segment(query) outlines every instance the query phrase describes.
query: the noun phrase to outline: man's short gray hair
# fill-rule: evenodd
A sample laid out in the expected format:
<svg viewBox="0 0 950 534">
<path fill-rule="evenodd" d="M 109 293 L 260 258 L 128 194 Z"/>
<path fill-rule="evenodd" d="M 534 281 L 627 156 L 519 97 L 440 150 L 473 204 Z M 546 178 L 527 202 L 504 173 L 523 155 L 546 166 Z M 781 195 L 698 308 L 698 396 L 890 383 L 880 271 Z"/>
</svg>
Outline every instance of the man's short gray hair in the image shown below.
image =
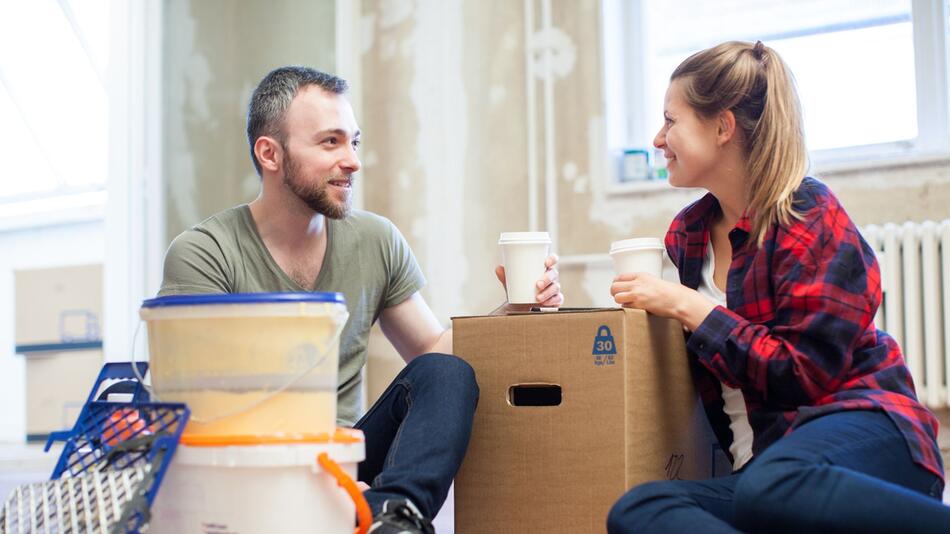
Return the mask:
<svg viewBox="0 0 950 534">
<path fill-rule="evenodd" d="M 286 141 L 283 129 L 284 116 L 292 101 L 301 88 L 313 85 L 317 86 L 328 92 L 336 94 L 344 94 L 348 88 L 347 82 L 339 77 L 304 66 L 285 66 L 273 70 L 264 77 L 253 92 L 248 108 L 247 121 L 247 136 L 250 147 L 251 158 L 257 172 L 261 176 L 261 168 L 254 151 L 255 141 L 262 136 L 276 137 L 282 144 Z"/>
</svg>

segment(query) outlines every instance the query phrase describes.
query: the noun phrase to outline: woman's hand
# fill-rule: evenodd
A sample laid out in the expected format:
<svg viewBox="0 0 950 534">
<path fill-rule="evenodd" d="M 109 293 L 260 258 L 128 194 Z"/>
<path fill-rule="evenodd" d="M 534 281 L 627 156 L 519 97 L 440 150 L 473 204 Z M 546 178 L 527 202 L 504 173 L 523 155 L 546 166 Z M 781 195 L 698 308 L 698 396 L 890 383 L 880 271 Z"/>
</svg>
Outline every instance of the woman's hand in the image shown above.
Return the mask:
<svg viewBox="0 0 950 534">
<path fill-rule="evenodd" d="M 652 314 L 678 320 L 691 330 L 695 330 L 716 306 L 714 303 L 694 290 L 680 284 L 666 281 L 647 273 L 625 273 L 616 277 L 611 287 L 611 294 L 616 302 L 624 307 L 642 309 Z"/>
</svg>

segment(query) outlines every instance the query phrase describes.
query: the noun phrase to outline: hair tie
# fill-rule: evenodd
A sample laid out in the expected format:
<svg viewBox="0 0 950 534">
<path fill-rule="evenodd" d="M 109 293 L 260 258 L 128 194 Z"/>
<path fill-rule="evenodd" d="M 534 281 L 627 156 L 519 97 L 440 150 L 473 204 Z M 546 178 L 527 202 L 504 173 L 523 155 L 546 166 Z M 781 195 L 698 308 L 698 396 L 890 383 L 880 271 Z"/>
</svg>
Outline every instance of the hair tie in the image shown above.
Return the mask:
<svg viewBox="0 0 950 534">
<path fill-rule="evenodd" d="M 765 52 L 765 45 L 758 39 L 752 49 L 753 56 L 758 60 L 762 60 L 764 56 Z"/>
</svg>

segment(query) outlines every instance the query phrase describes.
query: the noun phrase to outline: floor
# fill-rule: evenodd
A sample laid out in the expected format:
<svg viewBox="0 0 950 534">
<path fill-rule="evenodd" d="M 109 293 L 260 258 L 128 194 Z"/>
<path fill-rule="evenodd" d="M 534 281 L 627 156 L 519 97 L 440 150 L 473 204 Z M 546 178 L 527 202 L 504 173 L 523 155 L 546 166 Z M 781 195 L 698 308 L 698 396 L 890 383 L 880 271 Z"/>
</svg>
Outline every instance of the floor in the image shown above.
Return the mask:
<svg viewBox="0 0 950 534">
<path fill-rule="evenodd" d="M 47 479 L 55 466 L 59 454 L 55 451 L 44 453 L 41 446 L 37 445 L 8 444 L 0 443 L 0 503 L 4 502 L 12 490 L 18 485 L 42 481 Z M 436 532 L 440 534 L 454 534 L 454 487 L 449 493 L 446 502 L 433 522 Z M 950 487 L 944 492 L 944 502 L 950 505 Z M 944 450 L 945 458 L 950 466 L 950 451 Z M 950 428 L 949 424 L 943 428 Z M 947 477 L 950 479 L 950 470 Z"/>
<path fill-rule="evenodd" d="M 41 445 L 32 445 L 0 443 L 0 503 L 6 502 L 7 498 L 16 486 L 47 480 L 53 471 L 59 456 L 58 449 L 45 454 Z"/>
<path fill-rule="evenodd" d="M 41 445 L 31 445 L 4 443 L 0 443 L 0 505 L 5 502 L 13 490 L 18 486 L 43 481 L 48 479 L 54 468 L 59 455 L 58 449 L 48 453 L 44 452 Z M 451 488 L 446 501 L 433 523 L 438 534 L 454 534 L 454 492 Z"/>
<path fill-rule="evenodd" d="M 454 484 L 450 489 L 448 496 L 445 503 L 432 523 L 437 534 L 454 534 Z"/>
</svg>

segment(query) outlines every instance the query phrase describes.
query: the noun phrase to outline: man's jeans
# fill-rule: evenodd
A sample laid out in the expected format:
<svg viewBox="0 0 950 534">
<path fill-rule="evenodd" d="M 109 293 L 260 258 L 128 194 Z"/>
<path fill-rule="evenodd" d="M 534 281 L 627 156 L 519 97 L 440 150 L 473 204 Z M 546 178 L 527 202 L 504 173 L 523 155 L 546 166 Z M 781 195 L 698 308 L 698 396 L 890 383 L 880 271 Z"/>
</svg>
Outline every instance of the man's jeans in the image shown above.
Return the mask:
<svg viewBox="0 0 950 534">
<path fill-rule="evenodd" d="M 609 533 L 648 532 L 692 533 L 735 532 L 883 532 L 950 533 L 950 508 L 939 503 L 944 485 L 937 476 L 912 462 L 906 443 L 886 413 L 870 411 L 851 411 L 827 415 L 806 423 L 775 443 L 738 473 L 726 477 L 699 481 L 665 481 L 648 483 L 632 489 L 615 504 L 608 517 Z"/>
<path fill-rule="evenodd" d="M 358 465 L 358 479 L 372 486 L 364 494 L 375 516 L 380 512 L 386 499 L 410 499 L 425 517 L 432 519 L 441 507 L 466 451 L 471 433 L 473 418 L 479 394 L 473 370 L 466 362 L 452 355 L 426 354 L 413 359 L 397 376 L 376 403 L 354 427 L 365 433 L 366 447 L 366 460 Z"/>
</svg>

